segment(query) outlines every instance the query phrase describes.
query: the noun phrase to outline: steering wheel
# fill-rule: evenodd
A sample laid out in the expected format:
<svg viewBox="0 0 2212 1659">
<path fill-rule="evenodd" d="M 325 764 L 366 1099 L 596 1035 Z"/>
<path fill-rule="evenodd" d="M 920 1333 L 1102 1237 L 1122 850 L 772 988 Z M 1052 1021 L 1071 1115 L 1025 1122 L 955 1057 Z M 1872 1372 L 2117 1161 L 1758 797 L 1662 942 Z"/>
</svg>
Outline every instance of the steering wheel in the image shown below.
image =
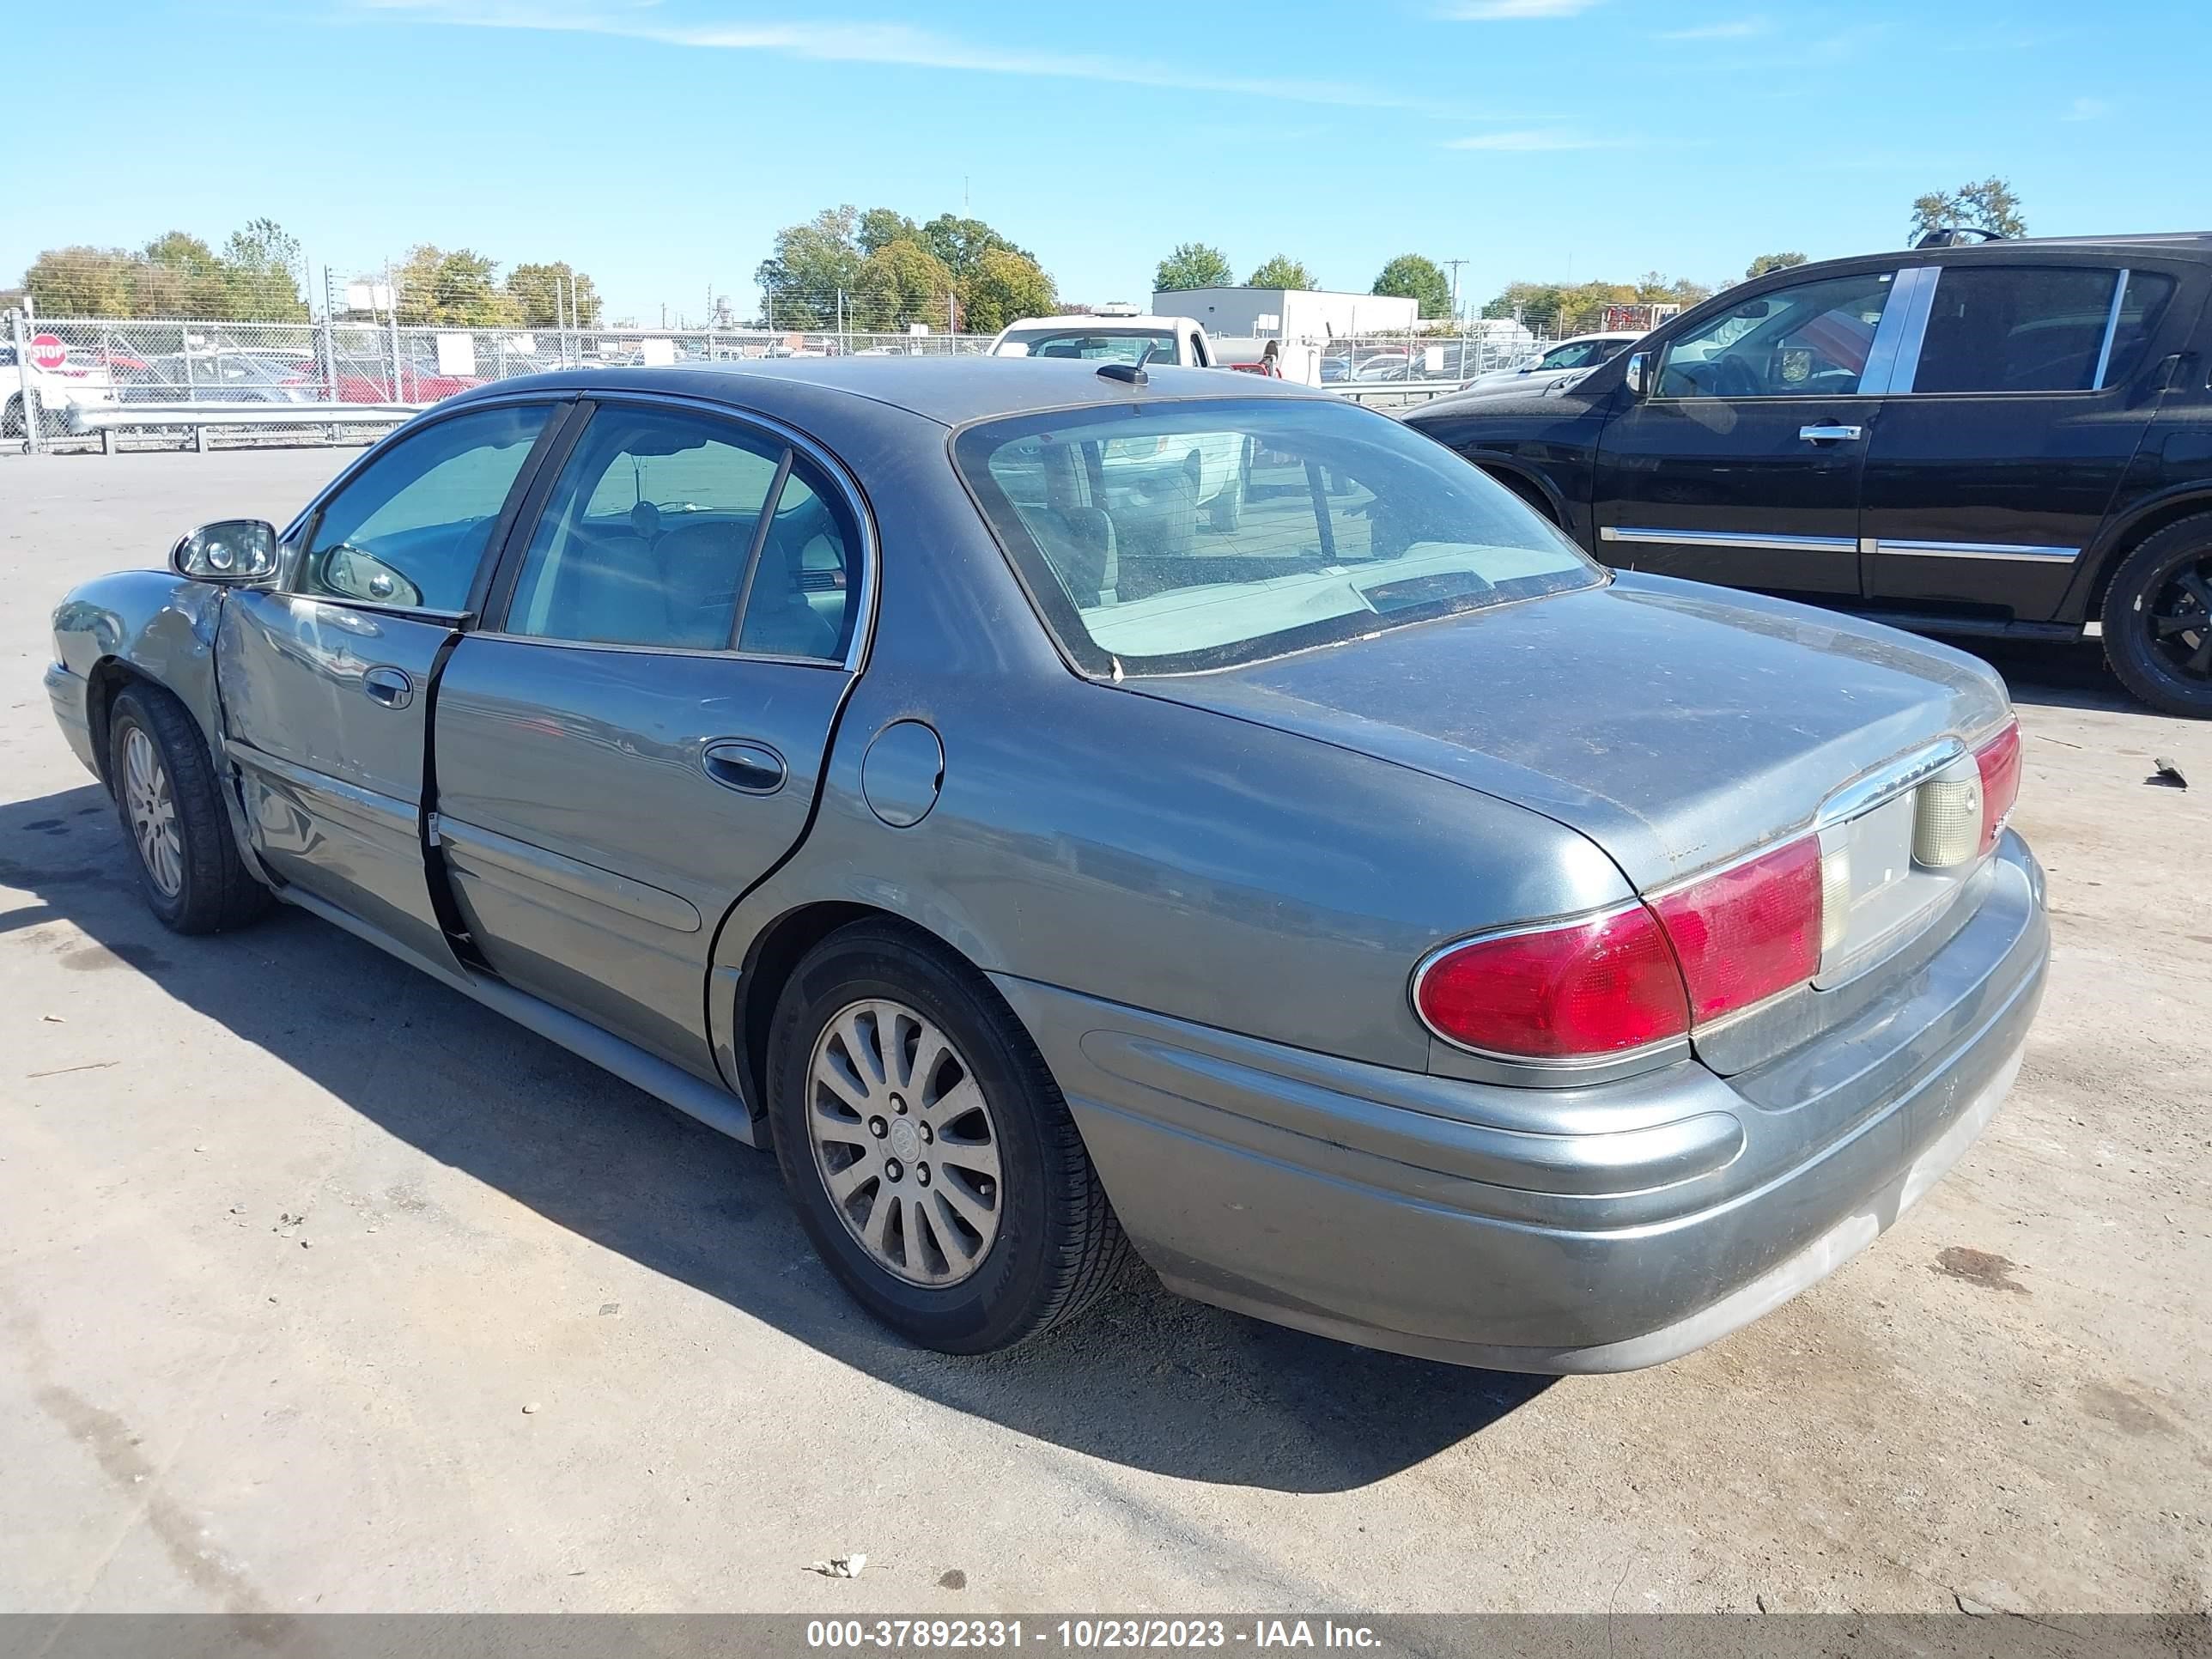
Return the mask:
<svg viewBox="0 0 2212 1659">
<path fill-rule="evenodd" d="M 1723 397 L 1753 397 L 1760 395 L 1765 389 L 1759 378 L 1741 358 L 1735 356 L 1725 356 L 1717 360 L 1715 375 L 1715 394 Z"/>
</svg>

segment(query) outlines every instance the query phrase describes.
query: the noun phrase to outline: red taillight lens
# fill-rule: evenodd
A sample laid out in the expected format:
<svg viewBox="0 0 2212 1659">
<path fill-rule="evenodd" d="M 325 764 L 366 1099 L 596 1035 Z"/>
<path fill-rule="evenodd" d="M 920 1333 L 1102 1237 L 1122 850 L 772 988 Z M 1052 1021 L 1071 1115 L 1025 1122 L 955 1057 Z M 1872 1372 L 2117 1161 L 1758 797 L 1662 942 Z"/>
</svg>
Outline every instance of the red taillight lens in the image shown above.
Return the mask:
<svg viewBox="0 0 2212 1659">
<path fill-rule="evenodd" d="M 1822 885 L 1819 842 L 1809 836 L 1674 891 L 1653 902 L 1686 981 L 1693 1024 L 1713 1020 L 1813 977 L 1819 967 L 1821 945 Z"/>
<path fill-rule="evenodd" d="M 1434 958 L 1415 984 L 1415 1006 L 1431 1028 L 1454 1042 L 1498 1054 L 1537 1060 L 1601 1055 L 1630 1050 L 1686 1032 L 1689 1019 L 1681 977 L 1656 919 L 1641 904 L 1608 915 L 1547 929 L 1469 942 Z"/>
<path fill-rule="evenodd" d="M 1809 836 L 1677 889 L 1648 904 L 1549 928 L 1472 941 L 1434 957 L 1415 983 L 1415 1006 L 1429 1027 L 1450 1041 L 1494 1054 L 1538 1060 L 1600 1057 L 1641 1048 L 1752 1006 L 1816 975 L 1822 949 L 1823 886 L 1818 837 Z"/>
<path fill-rule="evenodd" d="M 1979 852 L 1985 854 L 1994 848 L 2017 800 L 2022 760 L 2019 728 L 2015 719 L 1974 754 L 1982 780 L 1983 815 Z"/>
</svg>

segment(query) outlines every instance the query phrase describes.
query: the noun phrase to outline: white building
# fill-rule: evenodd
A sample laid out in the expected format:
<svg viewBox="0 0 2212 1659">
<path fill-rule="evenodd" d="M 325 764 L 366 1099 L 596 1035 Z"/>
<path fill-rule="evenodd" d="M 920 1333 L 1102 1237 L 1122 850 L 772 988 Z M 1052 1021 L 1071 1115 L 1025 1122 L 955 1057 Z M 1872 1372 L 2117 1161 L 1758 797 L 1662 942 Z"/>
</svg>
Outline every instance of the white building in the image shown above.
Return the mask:
<svg viewBox="0 0 2212 1659">
<path fill-rule="evenodd" d="M 1155 292 L 1151 310 L 1157 314 L 1188 316 L 1200 322 L 1210 335 L 1267 337 L 1322 344 L 1342 337 L 1402 331 L 1416 325 L 1419 303 L 1415 299 L 1341 292 L 1235 287 Z"/>
</svg>

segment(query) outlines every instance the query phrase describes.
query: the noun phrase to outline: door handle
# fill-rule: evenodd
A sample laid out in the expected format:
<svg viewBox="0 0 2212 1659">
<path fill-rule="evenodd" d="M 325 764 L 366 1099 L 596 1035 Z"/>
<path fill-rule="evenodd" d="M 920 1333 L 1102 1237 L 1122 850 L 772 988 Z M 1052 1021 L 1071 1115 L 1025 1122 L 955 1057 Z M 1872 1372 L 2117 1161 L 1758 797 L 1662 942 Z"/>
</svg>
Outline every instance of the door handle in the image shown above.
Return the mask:
<svg viewBox="0 0 2212 1659">
<path fill-rule="evenodd" d="M 769 745 L 749 740 L 726 739 L 708 744 L 702 754 L 702 767 L 708 777 L 719 785 L 744 793 L 763 795 L 774 793 L 782 787 L 788 773 L 782 757 Z"/>
<path fill-rule="evenodd" d="M 392 709 L 404 708 L 411 703 L 414 692 L 413 680 L 404 670 L 388 666 L 374 666 L 365 671 L 361 680 L 362 691 L 374 701 Z"/>
<path fill-rule="evenodd" d="M 1863 436 L 1863 427 L 1855 424 L 1816 423 L 1802 427 L 1798 434 L 1801 440 L 1810 442 L 1856 441 Z"/>
</svg>

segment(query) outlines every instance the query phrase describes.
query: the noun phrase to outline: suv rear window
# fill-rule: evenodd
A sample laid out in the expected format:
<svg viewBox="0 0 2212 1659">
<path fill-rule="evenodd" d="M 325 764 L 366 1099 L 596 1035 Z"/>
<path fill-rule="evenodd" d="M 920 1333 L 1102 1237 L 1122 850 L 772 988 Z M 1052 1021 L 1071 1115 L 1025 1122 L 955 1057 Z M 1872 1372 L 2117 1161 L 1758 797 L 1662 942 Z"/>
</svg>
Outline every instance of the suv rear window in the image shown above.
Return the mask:
<svg viewBox="0 0 2212 1659">
<path fill-rule="evenodd" d="M 2119 271 L 2109 267 L 2051 268 L 2006 265 L 1946 266 L 1938 279 L 1911 387 L 1915 393 L 2088 391 L 2095 386 Z M 2123 375 L 2131 368 L 2148 332 L 2147 312 L 2163 305 L 2160 283 L 2170 292 L 2171 281 L 2148 274 L 2129 284 L 2135 301 L 2134 326 L 2126 340 L 2114 337 L 2116 367 Z"/>
<path fill-rule="evenodd" d="M 953 459 L 1061 647 L 1085 672 L 1102 675 L 1182 672 L 1226 666 L 1500 603 L 1601 583 L 1604 574 L 1559 532 L 1474 465 L 1395 420 L 1328 399 L 1198 399 L 1063 410 L 980 423 L 958 434 Z"/>
</svg>

